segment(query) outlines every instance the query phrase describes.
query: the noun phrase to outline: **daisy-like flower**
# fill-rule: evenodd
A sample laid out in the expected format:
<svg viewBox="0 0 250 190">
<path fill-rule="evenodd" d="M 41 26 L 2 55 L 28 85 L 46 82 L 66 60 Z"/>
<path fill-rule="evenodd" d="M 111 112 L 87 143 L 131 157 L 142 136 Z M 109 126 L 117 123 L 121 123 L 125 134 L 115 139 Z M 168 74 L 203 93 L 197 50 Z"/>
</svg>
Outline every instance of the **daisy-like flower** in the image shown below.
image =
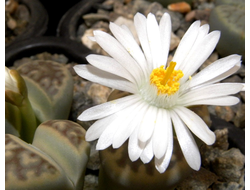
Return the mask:
<svg viewBox="0 0 250 190">
<path fill-rule="evenodd" d="M 156 169 L 162 174 L 167 168 L 171 158 L 173 147 L 173 127 L 187 163 L 195 170 L 199 170 L 201 163 L 200 153 L 193 137 L 192 133 L 209 145 L 213 144 L 215 140 L 215 134 L 210 130 L 202 119 L 186 107 L 196 105 L 212 105 L 229 106 L 239 103 L 238 98 L 232 95 L 244 89 L 244 83 L 216 83 L 237 71 L 241 64 L 241 56 L 233 55 L 217 60 L 195 75 L 197 70 L 213 51 L 220 37 L 220 31 L 209 32 L 209 25 L 201 25 L 200 20 L 193 23 L 183 37 L 177 49 L 171 62 L 167 65 L 171 31 L 171 22 L 169 14 L 165 13 L 158 24 L 154 15 L 150 13 L 147 18 L 138 12 L 134 18 L 134 23 L 141 46 L 138 45 L 132 34 L 126 26 L 119 26 L 111 22 L 109 28 L 115 37 L 101 31 L 94 31 L 94 40 L 111 56 L 93 55 L 86 56 L 90 65 L 76 65 L 74 68 L 77 74 L 86 79 L 115 89 L 130 92 L 131 95 L 95 106 L 83 112 L 77 119 L 84 121 L 97 120 L 87 131 L 86 140 L 91 141 L 98 139 L 96 148 L 101 151 L 111 145 L 115 148 L 119 148 L 128 138 L 128 152 L 131 162 L 141 158 L 143 163 L 148 163 L 154 156 Z"/>
</svg>

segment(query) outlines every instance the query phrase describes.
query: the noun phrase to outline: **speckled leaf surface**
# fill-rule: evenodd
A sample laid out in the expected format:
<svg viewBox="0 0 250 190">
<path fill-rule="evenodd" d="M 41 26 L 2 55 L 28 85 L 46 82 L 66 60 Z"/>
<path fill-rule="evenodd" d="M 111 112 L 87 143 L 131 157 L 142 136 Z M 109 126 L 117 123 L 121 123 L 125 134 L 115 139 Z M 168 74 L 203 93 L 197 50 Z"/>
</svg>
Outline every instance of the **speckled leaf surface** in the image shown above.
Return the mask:
<svg viewBox="0 0 250 190">
<path fill-rule="evenodd" d="M 69 71 L 63 65 L 53 61 L 36 60 L 21 65 L 17 69 L 24 79 L 26 83 L 28 90 L 28 96 L 38 119 L 42 122 L 47 120 L 54 119 L 67 119 L 70 109 L 72 101 L 73 91 L 73 82 L 72 77 Z"/>
<path fill-rule="evenodd" d="M 85 140 L 85 135 L 86 131 L 78 124 L 74 122 L 66 120 L 51 120 L 41 124 L 37 129 L 35 134 L 34 139 L 32 144 L 50 156 L 61 166 L 75 186 L 75 189 L 82 189 L 83 185 L 84 178 L 86 166 L 88 159 L 90 151 L 90 145 Z"/>
<path fill-rule="evenodd" d="M 33 189 L 40 190 L 52 190 L 57 189 L 68 190 L 73 189 L 73 185 L 66 175 L 65 171 L 52 159 L 47 155 L 42 152 L 38 149 L 29 144 L 28 144 L 17 137 L 10 134 L 6 134 L 5 137 L 5 190 L 12 190 L 16 189 L 21 190 L 29 190 Z"/>
</svg>

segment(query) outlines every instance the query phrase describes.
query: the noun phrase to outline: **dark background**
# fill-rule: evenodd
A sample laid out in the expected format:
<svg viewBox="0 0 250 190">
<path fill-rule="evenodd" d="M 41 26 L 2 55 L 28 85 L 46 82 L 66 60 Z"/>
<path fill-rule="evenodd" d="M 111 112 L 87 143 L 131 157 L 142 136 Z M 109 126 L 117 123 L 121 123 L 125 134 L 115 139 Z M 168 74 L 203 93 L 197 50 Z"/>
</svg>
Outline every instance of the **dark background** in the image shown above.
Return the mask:
<svg viewBox="0 0 250 190">
<path fill-rule="evenodd" d="M 55 36 L 56 34 L 56 30 L 60 20 L 65 13 L 72 7 L 76 4 L 82 0 L 68 0 L 64 1 L 60 0 L 40 0 L 40 2 L 41 2 L 48 13 L 49 21 L 48 20 L 48 25 L 46 33 L 43 35 L 50 36 Z"/>
</svg>

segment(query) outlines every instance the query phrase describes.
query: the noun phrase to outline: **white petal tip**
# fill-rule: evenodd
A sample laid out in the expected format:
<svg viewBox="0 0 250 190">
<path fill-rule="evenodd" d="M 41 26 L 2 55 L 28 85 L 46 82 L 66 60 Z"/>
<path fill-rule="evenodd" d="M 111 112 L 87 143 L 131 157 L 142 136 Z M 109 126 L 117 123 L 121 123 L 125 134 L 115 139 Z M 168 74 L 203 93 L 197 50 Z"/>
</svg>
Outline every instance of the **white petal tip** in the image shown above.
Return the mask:
<svg viewBox="0 0 250 190">
<path fill-rule="evenodd" d="M 245 91 L 245 84 L 243 84 L 243 86 L 241 90 L 241 91 Z"/>
<path fill-rule="evenodd" d="M 198 171 L 199 170 L 201 165 L 201 161 L 196 161 L 195 163 L 194 159 L 192 162 L 191 160 L 188 164 L 193 170 Z"/>
<path fill-rule="evenodd" d="M 91 36 L 88 36 L 88 39 L 94 42 L 96 42 L 96 41 L 95 37 Z"/>
<path fill-rule="evenodd" d="M 200 170 L 200 165 L 196 165 L 198 166 L 194 166 L 192 167 L 190 166 L 193 170 L 198 171 Z"/>
<path fill-rule="evenodd" d="M 161 166 L 155 166 L 155 167 L 160 174 L 161 172 L 161 174 L 165 172 L 167 168 L 165 168 Z"/>
<path fill-rule="evenodd" d="M 210 139 L 207 140 L 207 142 L 204 142 L 208 145 L 210 145 L 214 144 L 215 140 L 216 142 L 216 135 L 212 132 L 210 136 Z"/>
<path fill-rule="evenodd" d="M 150 162 L 152 160 L 150 158 L 146 157 L 142 157 L 140 158 L 143 163 L 146 164 Z"/>
</svg>

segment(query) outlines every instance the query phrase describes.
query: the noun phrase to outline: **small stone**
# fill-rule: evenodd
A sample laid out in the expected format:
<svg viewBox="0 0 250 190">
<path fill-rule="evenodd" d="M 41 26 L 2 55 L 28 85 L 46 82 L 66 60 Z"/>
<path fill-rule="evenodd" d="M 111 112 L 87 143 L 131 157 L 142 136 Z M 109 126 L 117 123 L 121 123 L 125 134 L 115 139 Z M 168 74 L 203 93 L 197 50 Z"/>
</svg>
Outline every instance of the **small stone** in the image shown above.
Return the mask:
<svg viewBox="0 0 250 190">
<path fill-rule="evenodd" d="M 139 42 L 139 38 L 138 38 L 136 30 L 134 24 L 133 20 L 125 18 L 126 17 L 119 16 L 121 17 L 119 17 L 113 22 L 116 24 L 120 26 L 123 25 L 127 26 L 130 31 L 133 35 L 133 36 L 138 44 Z"/>
<path fill-rule="evenodd" d="M 221 181 L 232 182 L 236 182 L 238 183 L 242 175 L 244 175 L 244 171 L 245 157 L 238 148 L 232 148 L 220 154 L 220 156 L 219 156 L 212 161 L 212 168 L 215 173 L 219 176 L 219 180 Z"/>
<path fill-rule="evenodd" d="M 228 182 L 230 183 L 226 182 L 218 182 L 220 181 L 216 182 L 212 187 L 212 190 L 243 190 L 244 188 L 245 187 L 235 182 Z"/>
<path fill-rule="evenodd" d="M 10 15 L 7 20 L 7 27 L 11 29 L 12 30 L 16 28 L 17 27 L 17 23 L 15 19 L 13 19 Z"/>
<path fill-rule="evenodd" d="M 215 131 L 216 137 L 216 142 L 212 145 L 214 149 L 215 148 L 219 148 L 217 149 L 225 151 L 228 150 L 229 145 L 228 140 L 228 130 L 229 129 L 225 128 L 221 130 L 217 130 Z"/>
<path fill-rule="evenodd" d="M 212 161 L 214 161 L 223 151 L 227 150 L 229 146 L 228 139 L 228 129 L 224 128 L 226 129 L 219 130 L 215 130 L 216 140 L 214 144 L 210 146 L 205 144 L 204 144 L 200 147 L 200 151 L 202 160 L 202 165 L 207 169 L 209 169 Z"/>
<path fill-rule="evenodd" d="M 245 104 L 239 104 L 237 111 L 236 109 L 236 114 L 233 120 L 234 124 L 236 127 L 245 128 Z"/>
<path fill-rule="evenodd" d="M 235 114 L 230 106 L 216 106 L 215 109 L 216 115 L 222 119 L 226 120 L 227 121 L 232 121 L 235 115 Z"/>
<path fill-rule="evenodd" d="M 85 22 L 85 23 L 87 26 L 91 26 L 96 22 L 101 20 L 103 21 L 107 21 L 108 23 L 109 19 L 109 16 L 107 14 L 103 14 L 89 13 L 91 14 L 87 14 L 83 16 L 83 18 Z"/>
<path fill-rule="evenodd" d="M 171 36 L 170 49 L 169 50 L 171 51 L 175 49 L 179 44 L 180 42 L 180 38 L 172 32 L 171 31 Z"/>
<path fill-rule="evenodd" d="M 211 10 L 210 9 L 206 9 L 204 10 L 196 10 L 195 13 L 195 19 L 198 20 L 204 20 L 208 22 L 209 20 L 209 18 Z"/>
<path fill-rule="evenodd" d="M 169 10 L 181 13 L 187 13 L 191 11 L 191 7 L 190 4 L 187 3 L 183 1 L 184 2 L 171 3 L 173 4 L 168 5 L 168 8 Z"/>
<path fill-rule="evenodd" d="M 93 82 L 89 88 L 88 87 L 87 93 L 91 98 L 95 104 L 99 104 L 104 103 L 107 101 L 108 97 L 111 92 L 111 89 L 108 87 L 94 83 Z"/>
<path fill-rule="evenodd" d="M 10 13 L 11 14 L 15 12 L 19 4 L 18 3 L 16 0 L 10 0 L 6 1 L 5 7 L 5 11 Z"/>
<path fill-rule="evenodd" d="M 195 10 L 193 10 L 191 11 L 185 15 L 185 21 L 190 22 L 194 20 L 195 18 L 196 13 Z"/>
<path fill-rule="evenodd" d="M 145 15 L 147 16 L 150 12 L 151 13 L 155 15 L 156 15 L 157 12 L 163 9 L 163 7 L 160 3 L 156 2 L 152 2 L 154 3 L 151 3 L 145 11 L 144 14 Z"/>
<path fill-rule="evenodd" d="M 86 175 L 84 181 L 84 186 L 83 190 L 98 190 L 98 177 L 94 175 L 88 174 L 90 175 Z"/>
<path fill-rule="evenodd" d="M 199 171 L 195 171 L 193 170 L 191 174 L 174 189 L 179 190 L 196 189 L 203 190 L 207 190 L 209 186 L 213 184 L 218 178 L 215 174 L 209 171 L 202 167 L 201 167 Z"/>
<path fill-rule="evenodd" d="M 96 147 L 97 141 L 92 141 L 94 142 L 90 142 L 90 153 L 89 160 L 87 164 L 87 168 L 93 170 L 98 170 L 100 167 L 100 163 L 99 152 L 100 151 L 96 150 Z"/>
<path fill-rule="evenodd" d="M 114 6 L 114 13 L 118 14 L 119 15 L 127 18 L 128 19 L 133 19 L 134 16 L 137 11 L 133 9 L 133 8 L 132 4 L 128 3 L 130 4 L 125 5 L 121 2 L 119 1 L 115 1 Z"/>
<path fill-rule="evenodd" d="M 93 35 L 94 37 L 93 32 L 95 29 L 89 28 L 91 29 L 86 30 L 84 34 L 81 39 L 82 43 L 87 47 L 97 53 L 99 53 L 103 50 L 102 49 L 96 42 L 91 40 L 89 37 L 93 37 Z M 102 30 L 104 29 L 99 29 Z"/>
</svg>

